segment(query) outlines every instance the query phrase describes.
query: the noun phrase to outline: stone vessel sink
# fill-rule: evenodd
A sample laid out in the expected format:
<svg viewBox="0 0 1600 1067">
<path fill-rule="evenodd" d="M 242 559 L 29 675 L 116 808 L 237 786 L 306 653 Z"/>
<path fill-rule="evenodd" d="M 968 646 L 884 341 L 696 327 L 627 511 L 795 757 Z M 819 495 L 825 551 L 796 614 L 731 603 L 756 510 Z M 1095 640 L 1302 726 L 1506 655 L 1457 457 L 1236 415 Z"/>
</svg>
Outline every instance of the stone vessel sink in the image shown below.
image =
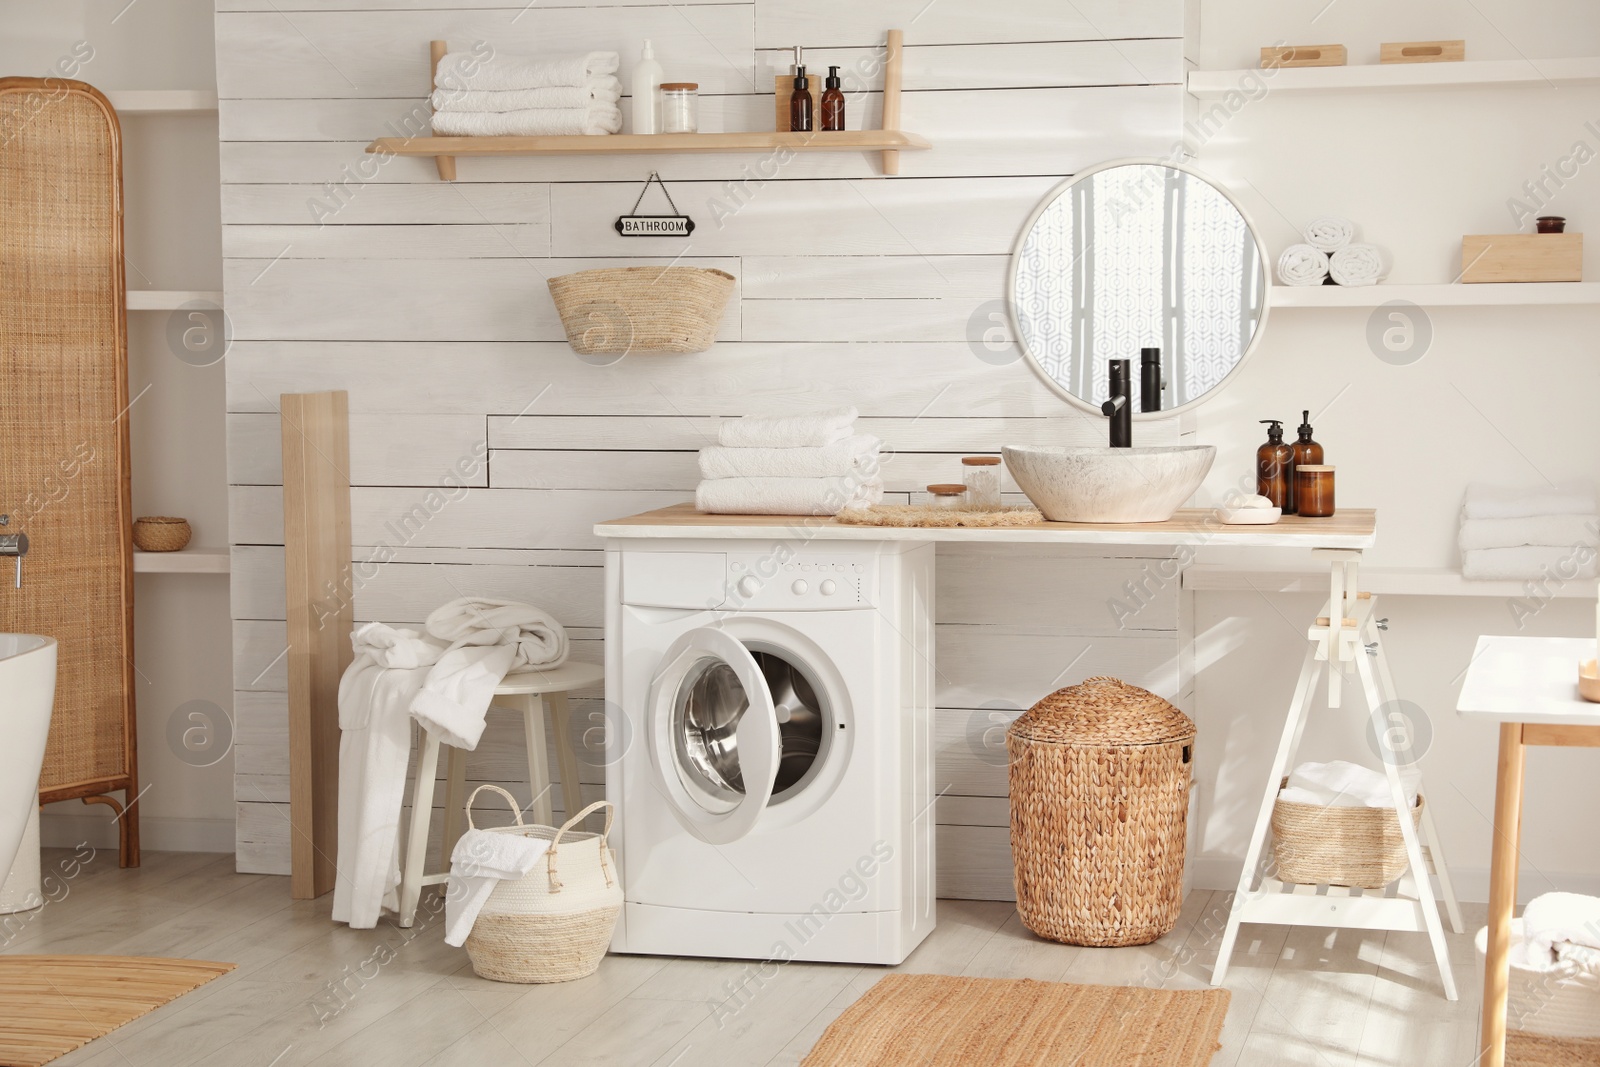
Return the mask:
<svg viewBox="0 0 1600 1067">
<path fill-rule="evenodd" d="M 1002 451 L 1012 477 L 1048 521 L 1093 523 L 1136 523 L 1165 521 L 1196 492 L 1212 466 L 1216 451 L 1215 446 L 1181 446 L 1121 448 L 1093 447 L 1005 446 Z"/>
</svg>

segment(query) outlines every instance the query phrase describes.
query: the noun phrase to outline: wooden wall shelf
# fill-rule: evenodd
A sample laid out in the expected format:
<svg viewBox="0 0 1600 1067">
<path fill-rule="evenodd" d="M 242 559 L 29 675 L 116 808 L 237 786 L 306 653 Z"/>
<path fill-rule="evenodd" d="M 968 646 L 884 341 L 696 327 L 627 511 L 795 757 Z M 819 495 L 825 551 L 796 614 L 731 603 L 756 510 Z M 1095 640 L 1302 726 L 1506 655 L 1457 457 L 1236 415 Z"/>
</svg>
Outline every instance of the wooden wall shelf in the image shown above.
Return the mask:
<svg viewBox="0 0 1600 1067">
<path fill-rule="evenodd" d="M 365 152 L 435 157 L 441 179 L 454 181 L 456 156 L 518 156 L 535 155 L 764 152 L 777 150 L 882 152 L 883 174 L 899 174 L 899 151 L 931 149 L 930 141 L 898 129 L 903 60 L 903 31 L 890 30 L 886 44 L 883 112 L 885 129 L 824 132 L 738 132 L 682 134 L 631 134 L 597 135 L 378 138 L 368 145 Z M 430 42 L 431 70 L 435 71 L 449 49 L 446 41 L 434 41 Z"/>
<path fill-rule="evenodd" d="M 1295 287 L 1274 284 L 1270 298 L 1273 309 L 1290 308 L 1378 307 L 1390 301 L 1404 300 L 1422 307 L 1468 306 L 1600 305 L 1600 282 L 1545 282 L 1541 283 L 1418 284 L 1380 284 L 1362 287 L 1320 286 Z"/>
<path fill-rule="evenodd" d="M 1425 64 L 1368 64 L 1332 67 L 1281 68 L 1271 72 L 1259 70 L 1193 70 L 1187 75 L 1187 91 L 1198 97 L 1214 97 L 1238 90 L 1248 79 L 1263 78 L 1270 94 L 1291 93 L 1491 87 L 1580 85 L 1600 83 L 1600 58 L 1582 57 L 1527 60 L 1488 60 Z"/>
</svg>

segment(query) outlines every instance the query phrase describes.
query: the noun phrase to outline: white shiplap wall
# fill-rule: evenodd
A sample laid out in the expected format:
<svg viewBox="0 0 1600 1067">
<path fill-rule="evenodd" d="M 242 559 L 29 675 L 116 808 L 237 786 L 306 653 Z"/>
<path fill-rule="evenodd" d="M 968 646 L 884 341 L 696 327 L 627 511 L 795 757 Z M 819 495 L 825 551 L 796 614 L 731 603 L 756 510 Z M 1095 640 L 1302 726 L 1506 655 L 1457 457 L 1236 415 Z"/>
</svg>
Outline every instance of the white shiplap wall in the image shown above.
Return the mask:
<svg viewBox="0 0 1600 1067">
<path fill-rule="evenodd" d="M 661 3 L 331 0 L 312 6 L 218 0 L 217 30 L 226 304 L 235 336 L 227 373 L 240 869 L 288 870 L 281 479 L 276 409 L 279 393 L 341 388 L 350 392 L 354 536 L 358 561 L 383 545 L 394 559 L 358 588 L 356 618 L 415 623 L 437 604 L 464 593 L 523 597 L 548 606 L 573 632 L 576 657 L 599 661 L 602 582 L 594 522 L 690 498 L 694 455 L 719 417 L 852 402 L 895 449 L 888 488 L 900 494 L 956 475 L 955 456 L 1017 442 L 1098 441 L 1104 425 L 1066 408 L 1022 364 L 980 360 L 967 336 L 1002 296 L 1008 255 L 1028 212 L 1066 174 L 1109 158 L 1168 153 L 1182 126 L 1182 0 L 1001 0 Z M 907 30 L 903 126 L 933 140 L 934 151 L 902 154 L 903 177 L 880 179 L 876 155 L 801 153 L 767 180 L 752 180 L 761 158 L 721 155 L 460 160 L 457 183 L 440 183 L 430 159 L 394 158 L 380 166 L 362 148 L 423 105 L 429 40 L 488 41 L 501 53 L 619 49 L 628 67 L 647 36 L 670 75 L 699 81 L 703 131 L 769 128 L 772 78 L 802 43 L 813 70 L 868 61 L 889 27 Z M 1037 549 L 1001 552 L 967 549 L 941 554 L 939 601 L 941 891 L 947 895 L 1010 896 L 1005 773 L 990 706 L 1024 707 L 1055 686 L 1110 672 L 1179 698 L 1177 595 L 1169 588 L 1123 629 L 1106 606 L 1149 560 Z M 544 279 L 590 266 L 669 262 L 720 267 L 740 279 L 715 348 L 698 356 L 631 357 L 604 368 L 578 359 L 566 345 Z M 610 228 L 654 167 L 698 225 L 693 239 L 622 239 Z M 495 721 L 468 768 L 470 778 L 522 782 L 521 740 L 512 723 Z M 434 515 L 414 510 L 462 458 L 487 447 L 489 461 Z M 856 81 L 850 125 L 878 125 L 882 94 Z M 1173 440 L 1175 426 L 1140 426 L 1144 442 Z M 586 764 L 585 781 L 598 794 L 604 771 Z M 579 717 L 598 708 L 598 692 L 574 704 Z"/>
</svg>

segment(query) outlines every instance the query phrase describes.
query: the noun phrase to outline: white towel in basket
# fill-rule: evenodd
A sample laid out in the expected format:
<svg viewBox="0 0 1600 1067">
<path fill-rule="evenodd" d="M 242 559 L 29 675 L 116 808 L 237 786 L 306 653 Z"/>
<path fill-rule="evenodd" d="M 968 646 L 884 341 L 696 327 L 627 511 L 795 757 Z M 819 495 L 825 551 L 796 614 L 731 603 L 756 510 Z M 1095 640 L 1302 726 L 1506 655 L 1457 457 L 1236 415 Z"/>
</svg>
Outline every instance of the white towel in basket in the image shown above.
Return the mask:
<svg viewBox="0 0 1600 1067">
<path fill-rule="evenodd" d="M 551 841 L 519 834 L 476 829 L 470 829 L 463 834 L 453 849 L 446 899 L 446 944 L 457 947 L 464 945 L 481 910 L 499 881 L 524 877 L 531 872 L 550 847 Z"/>
<path fill-rule="evenodd" d="M 1530 953 L 1541 957 L 1555 950 L 1558 944 L 1565 942 L 1600 950 L 1600 898 L 1573 893 L 1553 892 L 1535 897 L 1525 908 L 1523 918 L 1526 939 Z"/>
<path fill-rule="evenodd" d="M 1288 785 L 1278 796 L 1284 801 L 1323 807 L 1358 807 L 1393 808 L 1393 801 L 1387 776 L 1382 772 L 1344 761 L 1331 761 L 1327 763 L 1305 762 L 1296 767 L 1289 776 Z M 1402 779 L 1409 807 L 1415 805 L 1417 785 L 1402 771 Z"/>
</svg>

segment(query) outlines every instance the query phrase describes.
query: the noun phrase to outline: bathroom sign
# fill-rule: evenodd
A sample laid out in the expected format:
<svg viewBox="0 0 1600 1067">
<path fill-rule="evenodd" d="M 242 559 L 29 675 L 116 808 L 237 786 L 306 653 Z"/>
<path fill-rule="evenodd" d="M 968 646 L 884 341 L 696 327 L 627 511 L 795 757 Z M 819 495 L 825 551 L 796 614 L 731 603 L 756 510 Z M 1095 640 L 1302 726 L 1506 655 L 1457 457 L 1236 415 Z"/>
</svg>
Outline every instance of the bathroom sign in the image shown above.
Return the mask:
<svg viewBox="0 0 1600 1067">
<path fill-rule="evenodd" d="M 618 217 L 614 226 L 619 235 L 626 237 L 662 236 L 667 237 L 689 237 L 696 225 L 689 216 L 679 213 L 664 183 L 657 172 L 652 171 L 645 184 L 631 212 Z M 658 183 L 674 214 L 669 215 L 643 215 L 635 214 L 652 182 Z"/>
</svg>

